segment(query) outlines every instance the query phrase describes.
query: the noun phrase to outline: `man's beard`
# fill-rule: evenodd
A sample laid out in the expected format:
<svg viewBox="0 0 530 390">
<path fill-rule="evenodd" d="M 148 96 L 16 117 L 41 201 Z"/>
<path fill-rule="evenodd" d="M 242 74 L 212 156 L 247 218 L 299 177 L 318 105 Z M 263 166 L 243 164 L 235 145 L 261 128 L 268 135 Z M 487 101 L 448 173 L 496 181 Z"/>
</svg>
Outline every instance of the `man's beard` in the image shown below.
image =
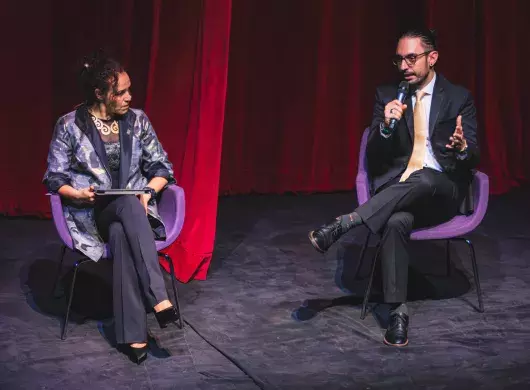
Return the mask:
<svg viewBox="0 0 530 390">
<path fill-rule="evenodd" d="M 417 76 L 415 72 L 413 75 L 414 77 L 415 75 L 416 80 L 411 81 L 408 83 L 412 86 L 416 86 L 422 84 L 426 79 L 428 77 L 428 73 L 420 77 Z M 403 79 L 405 79 L 405 73 L 403 73 Z"/>
</svg>

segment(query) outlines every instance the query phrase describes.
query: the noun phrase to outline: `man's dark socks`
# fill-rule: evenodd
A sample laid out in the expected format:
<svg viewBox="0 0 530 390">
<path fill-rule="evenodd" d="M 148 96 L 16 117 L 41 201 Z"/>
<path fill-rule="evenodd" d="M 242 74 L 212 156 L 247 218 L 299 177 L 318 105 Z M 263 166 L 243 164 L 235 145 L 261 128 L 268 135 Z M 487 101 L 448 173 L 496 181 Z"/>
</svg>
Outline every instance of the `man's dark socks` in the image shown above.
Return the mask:
<svg viewBox="0 0 530 390">
<path fill-rule="evenodd" d="M 343 215 L 339 217 L 339 219 L 342 231 L 344 233 L 356 226 L 360 225 L 363 223 L 362 218 L 355 212 L 351 212 L 353 213 Z"/>
</svg>

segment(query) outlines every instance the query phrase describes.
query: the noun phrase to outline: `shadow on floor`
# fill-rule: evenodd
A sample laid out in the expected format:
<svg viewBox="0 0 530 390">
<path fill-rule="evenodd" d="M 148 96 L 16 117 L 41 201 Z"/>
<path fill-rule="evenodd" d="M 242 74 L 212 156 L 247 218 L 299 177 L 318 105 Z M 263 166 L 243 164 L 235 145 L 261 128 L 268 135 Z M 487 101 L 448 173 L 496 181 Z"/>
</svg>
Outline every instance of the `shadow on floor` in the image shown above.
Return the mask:
<svg viewBox="0 0 530 390">
<path fill-rule="evenodd" d="M 464 270 L 463 261 L 470 267 L 471 258 L 467 256 L 463 259 L 452 250 L 455 243 L 451 244 L 451 259 L 449 273 L 447 269 L 445 241 L 422 241 L 411 243 L 411 264 L 409 268 L 408 295 L 407 302 L 431 300 L 443 300 L 459 297 L 474 309 L 478 311 L 478 298 L 471 302 L 463 296 L 475 288 L 471 282 L 473 274 Z M 292 317 L 298 321 L 306 321 L 312 319 L 321 312 L 332 307 L 341 306 L 357 306 L 361 308 L 364 296 L 368 283 L 371 263 L 377 249 L 373 245 L 367 248 L 363 261 L 359 264 L 362 246 L 355 242 L 343 240 L 336 252 L 337 264 L 335 275 L 335 283 L 341 290 L 349 295 L 332 298 L 324 298 L 308 299 L 292 312 Z M 388 308 L 383 299 L 380 263 L 376 263 L 376 270 L 370 296 L 368 310 L 373 312 L 375 318 L 383 329 L 387 326 Z M 376 240 L 372 237 L 371 243 L 376 245 Z"/>
<path fill-rule="evenodd" d="M 72 254 L 66 256 L 58 283 L 54 292 L 54 282 L 57 275 L 58 262 L 48 259 L 36 259 L 26 267 L 21 268 L 20 276 L 21 286 L 26 295 L 28 303 L 32 308 L 40 313 L 62 319 L 66 311 L 67 299 L 73 276 L 72 267 L 77 258 Z M 78 323 L 82 323 L 88 319 L 97 320 L 105 320 L 112 317 L 112 286 L 111 282 L 112 270 L 110 261 L 104 261 L 97 263 L 88 263 L 83 265 L 78 272 L 75 289 L 72 301 L 72 310 L 70 321 Z"/>
</svg>

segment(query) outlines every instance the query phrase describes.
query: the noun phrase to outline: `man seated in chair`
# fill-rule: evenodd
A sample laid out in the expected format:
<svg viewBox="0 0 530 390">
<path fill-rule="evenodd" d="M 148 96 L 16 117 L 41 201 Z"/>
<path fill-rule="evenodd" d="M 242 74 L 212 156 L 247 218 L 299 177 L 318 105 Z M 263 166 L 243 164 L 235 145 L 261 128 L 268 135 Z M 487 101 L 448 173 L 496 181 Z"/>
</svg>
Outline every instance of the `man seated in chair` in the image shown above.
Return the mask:
<svg viewBox="0 0 530 390">
<path fill-rule="evenodd" d="M 310 232 L 309 237 L 312 244 L 318 251 L 324 252 L 345 233 L 354 227 L 363 224 L 373 233 L 381 236 L 378 262 L 381 261 L 384 301 L 391 305 L 390 320 L 384 339 L 385 344 L 393 346 L 404 346 L 408 344 L 408 330 L 409 316 L 406 304 L 409 257 L 407 247 L 412 229 L 436 225 L 448 221 L 458 213 L 473 177 L 472 169 L 477 165 L 479 157 L 476 126 L 476 111 L 470 91 L 451 83 L 441 75 L 435 72 L 435 65 L 439 57 L 434 30 L 413 29 L 405 32 L 399 38 L 393 62 L 411 89 L 403 103 L 396 99 L 397 85 L 378 87 L 366 152 L 373 197 L 354 211 L 338 217 L 330 223 Z M 393 118 L 398 121 L 392 132 L 390 124 Z"/>
</svg>

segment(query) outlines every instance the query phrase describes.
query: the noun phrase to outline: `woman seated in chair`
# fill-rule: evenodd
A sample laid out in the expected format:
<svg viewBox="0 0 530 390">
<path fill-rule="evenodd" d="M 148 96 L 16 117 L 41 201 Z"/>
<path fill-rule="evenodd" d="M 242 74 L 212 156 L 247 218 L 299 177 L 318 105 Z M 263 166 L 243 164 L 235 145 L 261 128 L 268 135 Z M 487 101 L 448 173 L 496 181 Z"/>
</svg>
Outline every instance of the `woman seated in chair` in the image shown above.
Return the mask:
<svg viewBox="0 0 530 390">
<path fill-rule="evenodd" d="M 155 246 L 155 239 L 165 239 L 164 225 L 157 211 L 156 199 L 159 192 L 174 182 L 172 166 L 147 116 L 143 111 L 130 108 L 131 98 L 131 82 L 127 73 L 119 63 L 99 52 L 83 63 L 80 78 L 85 100 L 77 109 L 61 117 L 56 124 L 49 151 L 47 169 L 43 181 L 51 193 L 58 193 L 63 200 L 63 211 L 76 250 L 97 262 L 103 255 L 107 241 L 113 261 L 113 308 L 118 349 L 128 355 L 131 360 L 139 364 L 147 357 L 147 329 L 146 308 L 152 308 L 161 328 L 178 319 L 178 313 L 169 301 Z M 143 195 L 101 196 L 95 194 L 95 189 L 144 189 L 150 192 Z"/>
</svg>

